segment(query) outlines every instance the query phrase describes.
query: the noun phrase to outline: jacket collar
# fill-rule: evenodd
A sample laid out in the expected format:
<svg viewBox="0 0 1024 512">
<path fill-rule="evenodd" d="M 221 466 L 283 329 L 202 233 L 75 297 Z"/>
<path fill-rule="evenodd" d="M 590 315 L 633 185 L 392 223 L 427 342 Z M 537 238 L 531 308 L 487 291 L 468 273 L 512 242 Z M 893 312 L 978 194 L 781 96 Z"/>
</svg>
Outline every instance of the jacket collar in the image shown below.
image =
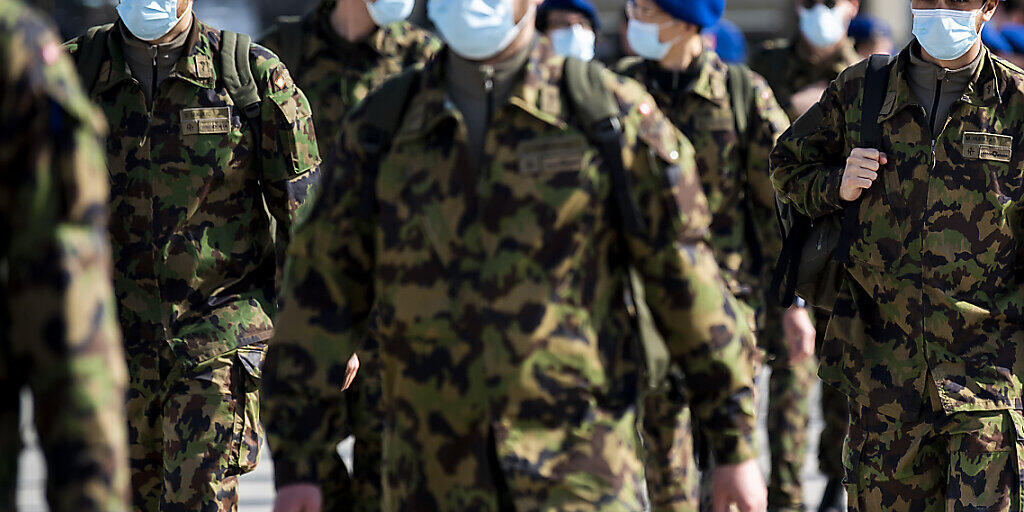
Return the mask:
<svg viewBox="0 0 1024 512">
<path fill-rule="evenodd" d="M 216 84 L 216 75 L 214 60 L 219 48 L 221 33 L 202 22 L 195 17 L 182 56 L 176 64 L 168 78 L 177 78 L 203 88 L 214 88 Z M 124 41 L 122 33 L 123 23 L 119 19 L 107 37 L 108 61 L 103 64 L 96 87 L 97 93 L 102 93 L 131 78 L 131 74 L 123 50 Z"/>
<path fill-rule="evenodd" d="M 660 67 L 657 62 L 645 60 L 641 69 L 642 78 L 640 79 L 655 95 L 666 99 L 668 103 L 684 94 L 691 94 L 720 105 L 725 104 L 728 100 L 727 67 L 717 54 L 710 50 L 706 50 L 694 61 L 693 65 L 697 72 L 696 78 L 682 90 L 676 91 L 665 90 L 655 78 L 660 71 Z"/>
<path fill-rule="evenodd" d="M 563 103 L 562 86 L 563 67 L 565 59 L 555 53 L 550 43 L 546 38 L 539 36 L 532 47 L 521 77 L 513 88 L 506 105 L 520 110 L 545 123 L 562 128 L 568 126 L 568 110 Z M 448 98 L 444 78 L 444 69 L 449 55 L 446 50 L 440 57 L 429 62 L 421 75 L 419 90 L 410 101 L 408 113 L 396 138 L 411 137 L 428 132 L 443 122 L 461 117 L 455 106 Z"/>
<path fill-rule="evenodd" d="M 909 69 L 911 53 L 917 43 L 915 39 L 899 53 L 889 80 L 886 96 L 877 122 L 883 122 L 890 119 L 905 108 L 919 104 L 910 88 Z M 966 87 L 959 101 L 978 107 L 995 106 L 1000 101 L 999 90 L 1000 84 L 993 57 L 990 51 L 982 44 L 980 63 L 973 77 Z"/>
</svg>

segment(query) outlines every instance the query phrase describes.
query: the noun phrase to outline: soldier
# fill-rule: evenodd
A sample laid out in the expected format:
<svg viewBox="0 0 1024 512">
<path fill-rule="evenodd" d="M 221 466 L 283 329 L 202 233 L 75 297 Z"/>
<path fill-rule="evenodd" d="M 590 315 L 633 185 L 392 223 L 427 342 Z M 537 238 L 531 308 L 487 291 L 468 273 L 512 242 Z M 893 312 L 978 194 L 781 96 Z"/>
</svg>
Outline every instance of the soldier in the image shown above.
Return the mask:
<svg viewBox="0 0 1024 512">
<path fill-rule="evenodd" d="M 319 133 L 336 133 L 342 129 L 344 117 L 373 90 L 405 68 L 421 64 L 432 58 L 442 48 L 439 40 L 405 20 L 413 8 L 413 0 L 324 0 L 316 10 L 301 18 L 282 18 L 260 43 L 276 52 L 291 71 L 296 82 L 305 93 L 316 116 L 314 120 Z M 351 434 L 355 438 L 352 476 L 336 451 L 333 439 L 320 458 L 325 510 L 378 511 L 380 506 L 381 461 L 383 420 L 379 374 L 379 347 L 369 338 L 363 346 L 356 361 L 363 366 L 359 379 L 345 395 L 343 406 L 332 420 L 339 439 Z"/>
<path fill-rule="evenodd" d="M 701 31 L 719 21 L 725 5 L 724 0 L 638 0 L 630 3 L 629 43 L 642 57 L 622 60 L 616 70 L 648 87 L 666 117 L 694 143 L 698 173 L 711 209 L 711 246 L 733 293 L 756 313 L 759 340 L 770 347 L 789 343 L 792 358 L 805 358 L 813 353 L 815 333 L 809 316 L 804 308 L 794 307 L 786 311 L 766 307 L 770 265 L 764 262 L 766 255 L 779 254 L 782 246 L 775 214 L 775 199 L 768 172 L 768 157 L 777 137 L 789 126 L 789 119 L 777 104 L 765 80 L 744 66 L 728 66 L 712 51 L 704 49 Z M 684 404 L 669 397 L 683 394 L 674 389 L 670 396 L 665 389 L 646 397 L 643 426 L 648 454 L 648 486 L 654 510 L 675 511 L 697 510 L 697 480 L 692 456 L 690 416 Z M 779 503 L 769 487 L 769 506 L 776 511 Z M 777 447 L 773 445 L 772 462 L 784 460 Z M 772 465 L 772 477 L 787 470 L 784 466 Z M 787 360 L 772 362 L 771 366 L 793 364 Z"/>
<path fill-rule="evenodd" d="M 820 98 L 827 85 L 841 72 L 861 59 L 847 35 L 847 29 L 859 6 L 858 0 L 797 0 L 796 7 L 800 21 L 800 32 L 787 40 L 768 41 L 752 55 L 750 61 L 752 69 L 766 78 L 779 103 L 794 121 Z M 816 361 L 814 357 L 792 365 L 784 364 L 790 359 L 784 344 L 776 347 L 768 346 L 769 355 L 774 361 L 769 389 L 770 402 L 767 424 L 772 445 L 773 467 L 785 469 L 773 474 L 769 487 L 772 503 L 787 503 L 796 508 L 803 502 L 802 475 L 808 439 L 810 392 L 814 386 Z M 818 457 L 820 470 L 829 478 L 818 512 L 841 512 L 845 510 L 842 481 L 844 473 L 840 449 L 847 434 L 848 408 L 845 398 L 838 390 L 826 385 L 821 387 L 821 404 L 825 426 L 820 437 Z M 816 312 L 815 319 L 818 335 L 817 343 L 819 350 L 828 322 L 827 312 Z"/>
<path fill-rule="evenodd" d="M 139 510 L 235 510 L 237 477 L 256 467 L 262 435 L 258 414 L 261 369 L 276 307 L 276 269 L 283 258 L 291 222 L 318 178 L 319 157 L 308 103 L 278 58 L 246 37 L 212 28 L 193 17 L 192 2 L 121 0 L 116 24 L 96 28 L 68 44 L 94 100 L 103 108 L 112 130 L 107 146 L 112 192 L 115 288 L 126 345 L 130 383 L 127 405 L 134 505 Z"/>
<path fill-rule="evenodd" d="M 749 334 L 746 321 L 727 292 L 705 238 L 710 218 L 694 167 L 692 145 L 673 128 L 641 86 L 594 63 L 560 57 L 534 27 L 537 0 L 430 0 L 426 8 L 450 49 L 425 67 L 399 75 L 369 97 L 347 120 L 315 209 L 295 230 L 286 277 L 287 291 L 268 360 L 264 404 L 275 460 L 279 512 L 320 509 L 316 455 L 332 434 L 325 411 L 336 406 L 349 356 L 365 337 L 380 340 L 386 413 L 383 510 L 642 510 L 643 479 L 636 432 L 637 373 L 632 330 L 623 298 L 630 264 L 642 275 L 648 299 L 675 359 L 686 370 L 693 406 L 720 466 L 716 472 L 716 510 L 724 512 L 734 502 L 744 511 L 765 509 L 762 477 L 755 461 L 752 372 L 741 337 Z"/>
<path fill-rule="evenodd" d="M 979 41 L 978 31 L 997 9 L 997 0 L 913 0 L 915 38 L 888 67 L 888 78 L 874 70 L 870 76 L 879 82 L 876 111 L 864 116 L 865 80 L 876 61 L 851 67 L 829 86 L 823 98 L 782 136 L 772 157 L 773 179 L 781 197 L 811 219 L 852 208 L 858 222 L 850 235 L 848 274 L 836 300 L 822 353 L 821 378 L 849 396 L 852 420 L 846 451 L 850 511 L 1017 510 L 1019 506 L 1022 417 L 1020 348 L 1023 343 L 1022 252 L 1021 124 L 1024 119 L 1024 72 L 991 54 Z M 878 148 L 865 144 L 869 122 L 880 126 Z"/>
<path fill-rule="evenodd" d="M 35 424 L 46 461 L 49 510 L 56 512 L 112 512 L 129 510 L 129 474 L 123 398 L 127 379 L 110 282 L 110 248 L 107 238 L 107 186 L 99 137 L 104 129 L 101 117 L 82 92 L 74 69 L 52 27 L 18 1 L 0 0 L 0 112 L 3 116 L 0 143 L 0 397 L 0 510 L 15 510 L 18 457 L 21 449 L 19 426 L 19 393 L 26 385 L 34 394 Z"/>
<path fill-rule="evenodd" d="M 567 57 L 574 57 L 581 60 L 588 61 L 593 60 L 595 56 L 597 33 L 600 28 L 600 20 L 597 9 L 589 0 L 545 0 L 541 5 L 537 14 L 537 29 L 551 41 L 553 47 L 558 54 Z"/>
</svg>

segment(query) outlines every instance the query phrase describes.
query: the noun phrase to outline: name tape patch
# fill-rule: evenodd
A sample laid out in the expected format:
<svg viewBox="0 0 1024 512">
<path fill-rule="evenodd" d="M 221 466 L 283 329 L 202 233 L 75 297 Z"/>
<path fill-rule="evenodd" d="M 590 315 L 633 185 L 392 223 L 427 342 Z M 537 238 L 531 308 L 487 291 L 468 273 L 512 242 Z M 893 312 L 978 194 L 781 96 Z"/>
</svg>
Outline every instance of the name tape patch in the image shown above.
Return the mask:
<svg viewBox="0 0 1024 512">
<path fill-rule="evenodd" d="M 231 125 L 231 106 L 220 107 L 202 108 L 183 109 L 180 113 L 181 135 L 216 134 L 229 133 Z"/>
<path fill-rule="evenodd" d="M 963 138 L 963 148 L 964 156 L 968 158 L 1006 162 L 1011 161 L 1013 138 L 1010 136 L 979 132 L 965 132 Z"/>
<path fill-rule="evenodd" d="M 572 136 L 535 140 L 522 143 L 517 147 L 520 171 L 527 174 L 534 174 L 544 172 L 552 172 L 578 170 L 582 169 L 583 160 L 588 146 L 586 139 L 581 136 L 570 135 Z"/>
</svg>

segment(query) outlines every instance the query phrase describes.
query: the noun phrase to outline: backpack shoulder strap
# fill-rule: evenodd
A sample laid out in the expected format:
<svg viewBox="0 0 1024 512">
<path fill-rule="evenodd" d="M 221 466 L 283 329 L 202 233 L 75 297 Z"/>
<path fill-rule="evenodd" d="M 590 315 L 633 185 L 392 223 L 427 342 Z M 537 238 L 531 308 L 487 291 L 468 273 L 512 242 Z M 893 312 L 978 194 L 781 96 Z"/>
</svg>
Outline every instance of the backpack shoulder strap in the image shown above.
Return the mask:
<svg viewBox="0 0 1024 512">
<path fill-rule="evenodd" d="M 869 59 L 864 84 L 864 94 L 861 107 L 862 112 L 861 133 L 861 142 L 866 147 L 880 148 L 881 143 L 881 126 L 876 122 L 881 110 L 886 92 L 894 58 L 888 55 L 872 55 Z"/>
<path fill-rule="evenodd" d="M 302 41 L 304 35 L 301 16 L 283 16 L 278 18 L 277 23 L 278 38 L 279 40 L 278 57 L 288 66 L 295 70 L 302 65 Z"/>
<path fill-rule="evenodd" d="M 225 30 L 222 34 L 220 53 L 221 67 L 221 78 L 226 89 L 233 102 L 240 110 L 251 130 L 254 138 L 254 153 L 260 156 L 262 147 L 262 135 L 261 102 L 257 85 L 252 72 L 250 60 L 250 52 L 252 41 L 250 36 Z M 261 161 L 261 157 L 256 160 Z"/>
<path fill-rule="evenodd" d="M 864 92 L 861 105 L 861 138 L 860 143 L 861 147 L 881 149 L 882 143 L 882 129 L 877 120 L 880 114 L 886 92 L 888 88 L 888 83 L 894 57 L 887 55 L 873 55 L 869 58 L 864 83 Z M 849 261 L 849 254 L 853 239 L 858 227 L 861 200 L 844 208 L 842 216 L 842 227 L 835 253 L 837 261 L 845 263 Z"/>
<path fill-rule="evenodd" d="M 731 105 L 735 118 L 737 133 L 741 138 L 746 134 L 749 127 L 750 114 L 754 107 L 754 86 L 749 69 L 745 66 L 737 64 L 729 64 L 727 71 L 727 80 Z"/>
<path fill-rule="evenodd" d="M 596 145 L 602 159 L 608 166 L 612 181 L 614 197 L 621 227 L 628 233 L 641 234 L 646 231 L 643 220 L 633 194 L 630 175 L 625 168 L 622 158 L 623 142 L 623 130 L 620 118 L 621 113 L 616 99 L 604 82 L 605 67 L 594 61 L 586 62 L 573 58 L 566 58 L 564 68 L 564 76 L 566 87 L 574 113 L 581 123 L 585 132 Z"/>
<path fill-rule="evenodd" d="M 76 66 L 82 80 L 83 87 L 90 93 L 95 86 L 98 79 L 103 60 L 107 53 L 107 46 L 108 36 L 113 28 L 113 23 L 90 28 L 79 40 L 79 47 L 76 60 Z"/>
<path fill-rule="evenodd" d="M 368 176 L 360 196 L 360 211 L 367 215 L 376 213 L 376 180 L 382 158 L 389 150 L 394 137 L 401 124 L 410 102 L 419 90 L 422 68 L 414 67 L 406 70 L 384 83 L 372 96 L 362 103 L 364 125 L 358 135 L 367 159 L 364 171 Z"/>
</svg>

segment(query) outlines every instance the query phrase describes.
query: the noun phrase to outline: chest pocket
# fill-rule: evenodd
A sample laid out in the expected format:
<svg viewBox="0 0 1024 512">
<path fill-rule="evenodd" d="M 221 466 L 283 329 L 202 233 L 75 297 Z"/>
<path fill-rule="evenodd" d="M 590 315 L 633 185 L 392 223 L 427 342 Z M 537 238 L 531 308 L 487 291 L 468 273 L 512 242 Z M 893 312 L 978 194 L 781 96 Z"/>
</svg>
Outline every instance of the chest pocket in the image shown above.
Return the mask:
<svg viewBox="0 0 1024 512">
<path fill-rule="evenodd" d="M 736 131 L 736 122 L 730 108 L 726 106 L 715 106 L 714 108 L 702 109 L 694 114 L 687 136 L 699 150 L 695 155 L 703 189 L 712 212 L 716 214 L 737 205 L 740 200 L 741 188 L 741 156 L 738 152 L 738 137 Z"/>
<path fill-rule="evenodd" d="M 570 133 L 533 139 L 521 142 L 515 148 L 516 157 L 514 167 L 502 180 L 512 193 L 514 201 L 520 201 L 528 207 L 519 209 L 520 213 L 533 215 L 532 224 L 553 229 L 541 230 L 545 238 L 561 238 L 567 234 L 566 230 L 575 230 L 579 222 L 591 218 L 595 206 L 597 169 L 595 159 L 596 153 L 583 135 Z"/>
</svg>

